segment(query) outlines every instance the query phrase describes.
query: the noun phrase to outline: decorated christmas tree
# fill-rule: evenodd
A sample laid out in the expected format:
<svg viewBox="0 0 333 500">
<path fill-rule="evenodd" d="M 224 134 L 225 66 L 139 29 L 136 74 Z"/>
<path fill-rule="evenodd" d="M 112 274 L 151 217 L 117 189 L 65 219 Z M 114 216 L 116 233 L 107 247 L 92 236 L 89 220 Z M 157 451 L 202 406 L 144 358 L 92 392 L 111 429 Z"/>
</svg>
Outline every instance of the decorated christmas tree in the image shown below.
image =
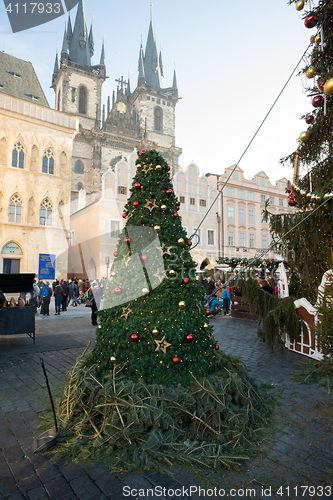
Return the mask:
<svg viewBox="0 0 333 500">
<path fill-rule="evenodd" d="M 333 240 L 333 139 L 332 135 L 333 129 L 333 9 L 331 0 L 319 0 L 316 7 L 313 2 L 301 0 L 290 0 L 289 4 L 295 2 L 296 10 L 305 12 L 303 16 L 305 29 L 312 29 L 311 48 L 306 58 L 306 64 L 301 73 L 306 92 L 311 101 L 311 108 L 303 117 L 305 124 L 304 131 L 300 133 L 297 150 L 281 162 L 294 165 L 293 183 L 288 182 L 289 197 L 288 204 L 295 207 L 295 213 L 279 215 L 270 214 L 270 225 L 273 236 L 280 237 L 310 214 L 310 216 L 290 233 L 287 240 L 283 241 L 283 249 L 288 251 L 286 255 L 291 265 L 298 272 L 298 279 L 294 283 L 293 292 L 298 296 L 304 296 L 312 303 L 316 302 L 319 284 L 324 273 L 333 266 L 332 244 Z"/>
<path fill-rule="evenodd" d="M 101 375 L 107 375 L 112 371 L 115 363 L 123 366 L 124 374 L 133 380 L 140 378 L 149 383 L 175 384 L 188 382 L 192 374 L 197 377 L 205 376 L 216 369 L 216 344 L 206 317 L 204 302 L 204 290 L 195 275 L 195 266 L 190 253 L 192 243 L 188 239 L 179 215 L 179 203 L 173 191 L 168 165 L 156 150 L 142 151 L 136 163 L 137 170 L 123 216 L 126 222 L 124 230 L 120 233 L 115 259 L 114 275 L 103 306 L 105 311 L 100 313 L 101 322 L 97 335 L 94 357 Z"/>
</svg>

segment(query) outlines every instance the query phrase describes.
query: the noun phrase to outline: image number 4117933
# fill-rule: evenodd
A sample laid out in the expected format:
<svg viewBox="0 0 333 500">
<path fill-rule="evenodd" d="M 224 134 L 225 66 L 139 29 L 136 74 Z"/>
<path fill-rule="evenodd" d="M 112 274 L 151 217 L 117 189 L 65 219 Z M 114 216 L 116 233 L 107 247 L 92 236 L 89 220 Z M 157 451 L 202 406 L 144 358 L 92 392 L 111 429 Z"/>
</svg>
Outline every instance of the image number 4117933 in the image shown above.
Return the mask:
<svg viewBox="0 0 333 500">
<path fill-rule="evenodd" d="M 78 4 L 79 0 L 41 0 L 34 2 L 27 0 L 3 0 L 4 4 L 13 33 L 17 33 L 49 22 L 65 14 L 65 9 L 69 11 Z"/>
</svg>

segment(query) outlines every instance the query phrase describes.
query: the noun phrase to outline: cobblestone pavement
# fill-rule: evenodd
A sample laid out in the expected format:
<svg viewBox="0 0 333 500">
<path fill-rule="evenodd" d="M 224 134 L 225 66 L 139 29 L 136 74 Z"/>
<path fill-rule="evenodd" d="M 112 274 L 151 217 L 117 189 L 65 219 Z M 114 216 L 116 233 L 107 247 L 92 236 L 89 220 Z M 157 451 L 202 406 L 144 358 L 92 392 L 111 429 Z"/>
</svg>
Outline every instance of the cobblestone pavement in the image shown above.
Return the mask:
<svg viewBox="0 0 333 500">
<path fill-rule="evenodd" d="M 95 328 L 91 326 L 89 309 L 80 306 L 55 317 L 53 307 L 50 317 L 36 317 L 36 344 L 26 335 L 0 337 L 0 499 L 59 500 L 91 500 L 135 498 L 140 493 L 133 490 L 161 487 L 154 491 L 155 495 L 147 498 L 171 499 L 173 491 L 178 498 L 204 498 L 203 491 L 199 492 L 198 487 L 217 487 L 218 497 L 239 499 L 244 498 L 269 499 L 302 498 L 333 498 L 328 488 L 321 490 L 320 486 L 332 486 L 333 481 L 332 412 L 332 398 L 325 389 L 312 385 L 298 385 L 291 379 L 291 373 L 301 367 L 306 358 L 286 350 L 270 352 L 256 335 L 256 322 L 220 316 L 212 320 L 220 347 L 227 353 L 241 357 L 251 373 L 258 381 L 270 384 L 273 392 L 278 398 L 274 416 L 274 436 L 262 449 L 262 453 L 256 458 L 251 460 L 237 472 L 233 471 L 207 475 L 205 483 L 194 480 L 191 474 L 181 469 L 174 470 L 172 475 L 163 475 L 155 471 L 135 475 L 123 474 L 110 475 L 105 467 L 93 464 L 85 464 L 82 468 L 74 463 L 67 464 L 48 453 L 33 453 L 33 439 L 42 432 L 37 429 L 40 421 L 39 414 L 49 403 L 39 359 L 41 353 L 49 374 L 49 381 L 54 394 L 62 387 L 66 373 L 90 341 L 94 344 Z M 213 491 L 206 491 L 206 496 L 211 496 Z M 304 486 L 311 486 L 315 488 L 306 490 Z M 122 493 L 134 493 L 128 497 Z"/>
</svg>

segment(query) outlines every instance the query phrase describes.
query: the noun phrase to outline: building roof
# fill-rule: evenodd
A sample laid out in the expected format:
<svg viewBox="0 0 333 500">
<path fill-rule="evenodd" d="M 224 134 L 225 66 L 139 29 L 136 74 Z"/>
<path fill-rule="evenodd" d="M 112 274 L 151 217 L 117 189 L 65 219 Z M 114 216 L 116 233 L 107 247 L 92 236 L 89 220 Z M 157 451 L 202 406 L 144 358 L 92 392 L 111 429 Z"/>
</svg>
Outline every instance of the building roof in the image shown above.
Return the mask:
<svg viewBox="0 0 333 500">
<path fill-rule="evenodd" d="M 8 54 L 2 51 L 0 54 L 0 92 L 31 102 L 37 103 L 47 107 L 50 107 L 31 62 L 24 61 Z"/>
</svg>

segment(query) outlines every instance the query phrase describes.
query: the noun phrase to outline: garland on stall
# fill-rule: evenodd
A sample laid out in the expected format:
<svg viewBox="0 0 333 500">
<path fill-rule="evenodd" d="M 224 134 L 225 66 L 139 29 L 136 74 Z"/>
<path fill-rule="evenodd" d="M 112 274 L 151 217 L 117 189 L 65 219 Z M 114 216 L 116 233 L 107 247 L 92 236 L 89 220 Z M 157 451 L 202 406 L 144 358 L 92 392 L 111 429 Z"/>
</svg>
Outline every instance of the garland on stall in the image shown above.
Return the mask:
<svg viewBox="0 0 333 500">
<path fill-rule="evenodd" d="M 281 342 L 281 331 L 287 333 L 290 338 L 291 342 L 297 341 L 301 332 L 299 319 L 295 311 L 294 301 L 295 297 L 290 296 L 285 298 L 280 298 L 265 291 L 261 288 L 255 279 L 250 278 L 246 281 L 240 280 L 237 284 L 241 289 L 243 300 L 249 304 L 250 308 L 251 314 L 255 313 L 259 315 L 259 318 L 263 318 L 264 331 L 263 335 L 263 339 L 266 345 L 273 350 L 276 341 Z"/>
</svg>

